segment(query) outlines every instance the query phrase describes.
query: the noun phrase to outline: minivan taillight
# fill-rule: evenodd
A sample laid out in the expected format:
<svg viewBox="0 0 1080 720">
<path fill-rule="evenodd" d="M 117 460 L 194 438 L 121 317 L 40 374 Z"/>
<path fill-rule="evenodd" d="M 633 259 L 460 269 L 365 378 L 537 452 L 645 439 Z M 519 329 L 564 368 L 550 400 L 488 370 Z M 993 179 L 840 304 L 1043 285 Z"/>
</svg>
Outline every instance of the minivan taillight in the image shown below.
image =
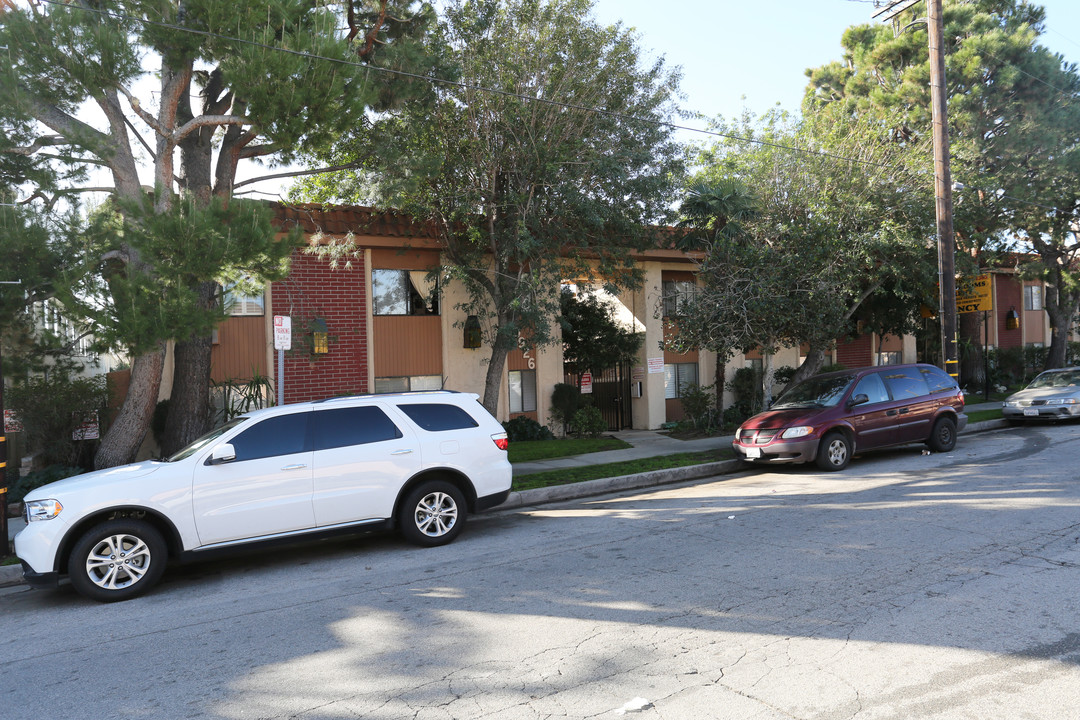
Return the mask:
<svg viewBox="0 0 1080 720">
<path fill-rule="evenodd" d="M 508 448 L 509 442 L 508 437 L 506 433 L 501 433 L 497 434 L 493 434 L 491 437 L 497 447 L 501 450 L 506 451 Z"/>
</svg>

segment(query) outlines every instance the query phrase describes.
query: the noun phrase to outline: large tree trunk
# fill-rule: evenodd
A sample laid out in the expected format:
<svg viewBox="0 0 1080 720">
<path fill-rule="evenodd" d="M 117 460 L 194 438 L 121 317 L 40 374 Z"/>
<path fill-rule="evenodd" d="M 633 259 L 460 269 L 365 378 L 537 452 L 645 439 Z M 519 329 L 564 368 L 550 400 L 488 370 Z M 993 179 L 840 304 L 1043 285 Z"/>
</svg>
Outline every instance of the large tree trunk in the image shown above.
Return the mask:
<svg viewBox="0 0 1080 720">
<path fill-rule="evenodd" d="M 165 353 L 163 344 L 158 350 L 138 356 L 133 360 L 128 391 L 118 414 L 102 439 L 94 459 L 95 468 L 100 469 L 122 465 L 134 461 L 150 424 L 158 399 Z"/>
<path fill-rule="evenodd" d="M 716 359 L 714 380 L 715 403 L 717 412 L 718 424 L 723 426 L 723 414 L 724 406 L 723 401 L 726 379 L 726 362 L 720 354 L 717 354 Z"/>
<path fill-rule="evenodd" d="M 210 429 L 209 391 L 211 375 L 212 336 L 191 336 L 186 340 L 176 343 L 174 354 L 174 379 L 162 447 L 163 454 L 170 455 L 192 442 Z M 197 289 L 202 307 L 208 308 L 216 301 L 217 287 L 215 283 L 205 282 L 199 284 Z"/>
<path fill-rule="evenodd" d="M 1077 296 L 1070 293 L 1062 293 L 1052 286 L 1048 286 L 1044 306 L 1049 318 L 1051 329 L 1051 341 L 1048 350 L 1044 369 L 1051 369 L 1065 367 L 1067 363 L 1067 345 L 1073 317 L 1077 314 L 1078 304 Z"/>
<path fill-rule="evenodd" d="M 793 375 L 789 387 L 794 385 L 816 374 L 824 364 L 826 347 L 822 345 L 811 343 L 805 359 Z"/>
<path fill-rule="evenodd" d="M 508 354 L 507 348 L 493 347 L 486 374 L 484 394 L 482 404 L 493 416 L 497 417 L 499 399 L 502 383 L 502 376 Z"/>
<path fill-rule="evenodd" d="M 762 387 L 763 391 L 761 411 L 767 410 L 771 406 L 773 398 L 772 391 L 775 375 L 774 356 L 772 352 L 763 352 L 763 368 Z"/>
</svg>

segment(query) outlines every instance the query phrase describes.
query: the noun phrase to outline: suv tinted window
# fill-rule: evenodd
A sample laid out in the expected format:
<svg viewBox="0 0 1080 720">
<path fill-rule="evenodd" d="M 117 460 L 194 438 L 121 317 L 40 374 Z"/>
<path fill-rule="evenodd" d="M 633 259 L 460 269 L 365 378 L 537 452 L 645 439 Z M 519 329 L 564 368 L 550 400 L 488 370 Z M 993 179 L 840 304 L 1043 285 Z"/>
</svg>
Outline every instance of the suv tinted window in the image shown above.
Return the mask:
<svg viewBox="0 0 1080 720">
<path fill-rule="evenodd" d="M 421 404 L 406 404 L 398 405 L 398 408 L 424 430 L 435 432 L 477 427 L 480 425 L 465 411 L 454 405 L 431 403 L 423 403 Z"/>
<path fill-rule="evenodd" d="M 882 373 L 885 382 L 894 400 L 912 399 L 930 394 L 929 386 L 918 368 L 909 367 L 888 370 Z"/>
<path fill-rule="evenodd" d="M 402 434 L 400 430 L 380 408 L 375 406 L 363 406 L 316 411 L 314 421 L 314 441 L 316 450 L 323 450 L 401 438 Z"/>
<path fill-rule="evenodd" d="M 308 439 L 308 423 L 311 412 L 300 412 L 265 419 L 233 438 L 230 442 L 234 447 L 237 461 L 247 460 L 305 452 L 311 449 Z"/>
<path fill-rule="evenodd" d="M 956 381 L 941 369 L 931 366 L 918 367 L 932 392 L 937 392 L 950 390 L 958 387 Z"/>
<path fill-rule="evenodd" d="M 873 373 L 863 377 L 856 386 L 852 394 L 852 397 L 862 394 L 866 394 L 868 398 L 868 404 L 871 404 L 890 401 L 889 395 L 879 373 Z"/>
</svg>

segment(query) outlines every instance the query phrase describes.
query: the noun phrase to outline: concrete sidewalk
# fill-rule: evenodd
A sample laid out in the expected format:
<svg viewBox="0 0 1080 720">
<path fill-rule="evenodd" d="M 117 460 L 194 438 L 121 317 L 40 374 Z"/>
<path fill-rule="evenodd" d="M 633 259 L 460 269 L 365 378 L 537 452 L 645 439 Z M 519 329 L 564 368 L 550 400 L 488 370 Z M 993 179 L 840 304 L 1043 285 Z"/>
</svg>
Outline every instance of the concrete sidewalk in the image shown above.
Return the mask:
<svg viewBox="0 0 1080 720">
<path fill-rule="evenodd" d="M 685 481 L 728 473 L 758 469 L 765 466 L 754 466 L 734 458 L 730 460 L 641 473 L 557 486 L 515 492 L 497 509 L 509 509 L 592 496 L 612 492 Z M 700 452 L 731 447 L 732 435 L 688 440 L 678 440 L 663 432 L 643 430 L 625 430 L 610 434 L 632 444 L 631 448 L 518 464 L 513 465 L 514 477 L 545 471 L 604 464 L 688 452 Z M 0 587 L 22 583 L 21 565 L 0 567 Z M 1007 427 L 1007 421 L 1002 419 L 969 424 L 962 434 Z M 965 412 L 1001 408 L 1001 402 L 967 404 Z M 8 518 L 9 540 L 25 525 L 21 518 Z"/>
</svg>

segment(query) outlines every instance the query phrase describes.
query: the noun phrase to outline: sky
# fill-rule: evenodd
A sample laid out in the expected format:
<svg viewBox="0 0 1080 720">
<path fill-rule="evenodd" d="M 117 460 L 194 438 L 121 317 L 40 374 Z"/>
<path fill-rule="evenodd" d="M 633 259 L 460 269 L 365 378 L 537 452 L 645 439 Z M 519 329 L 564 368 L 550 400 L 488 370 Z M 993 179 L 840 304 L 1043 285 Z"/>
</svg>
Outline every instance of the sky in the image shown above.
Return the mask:
<svg viewBox="0 0 1080 720">
<path fill-rule="evenodd" d="M 875 11 L 873 0 L 663 0 L 596 0 L 595 17 L 606 25 L 620 21 L 640 32 L 641 46 L 655 57 L 663 55 L 668 64 L 683 67 L 683 108 L 710 116 L 738 117 L 745 108 L 759 114 L 778 104 L 787 111 L 798 112 L 807 80 L 804 70 L 842 58 L 841 37 L 848 26 L 876 21 L 872 17 Z M 1075 64 L 1080 62 L 1080 0 L 1042 0 L 1047 16 L 1042 43 Z M 703 121 L 685 123 L 704 128 Z"/>
</svg>

